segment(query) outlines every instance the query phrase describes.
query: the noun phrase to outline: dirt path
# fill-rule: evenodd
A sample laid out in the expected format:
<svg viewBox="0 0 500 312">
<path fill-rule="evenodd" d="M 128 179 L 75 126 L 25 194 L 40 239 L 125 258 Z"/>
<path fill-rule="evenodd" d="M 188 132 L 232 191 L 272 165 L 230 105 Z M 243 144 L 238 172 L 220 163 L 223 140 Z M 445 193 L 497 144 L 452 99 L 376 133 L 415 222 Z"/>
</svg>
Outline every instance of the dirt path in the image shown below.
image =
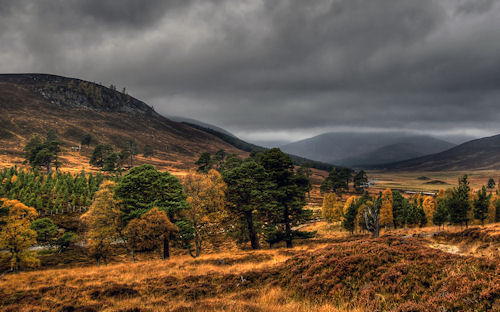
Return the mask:
<svg viewBox="0 0 500 312">
<path fill-rule="evenodd" d="M 434 244 L 430 244 L 429 247 L 440 250 L 446 252 L 454 254 L 462 254 L 459 246 L 447 244 L 437 243 L 432 243 Z"/>
</svg>

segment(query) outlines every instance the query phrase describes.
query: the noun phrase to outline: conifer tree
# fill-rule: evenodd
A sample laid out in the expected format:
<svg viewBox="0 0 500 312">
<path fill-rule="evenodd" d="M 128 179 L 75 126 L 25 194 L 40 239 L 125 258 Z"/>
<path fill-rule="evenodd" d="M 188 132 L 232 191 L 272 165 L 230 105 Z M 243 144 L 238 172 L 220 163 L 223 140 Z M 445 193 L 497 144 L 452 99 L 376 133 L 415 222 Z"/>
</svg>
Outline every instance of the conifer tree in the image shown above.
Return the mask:
<svg viewBox="0 0 500 312">
<path fill-rule="evenodd" d="M 450 221 L 455 224 L 464 224 L 468 227 L 469 215 L 469 211 L 471 210 L 471 206 L 469 196 L 470 189 L 468 180 L 467 179 L 467 175 L 463 175 L 465 176 L 460 177 L 458 181 L 459 185 L 452 190 L 451 197 L 448 202 L 449 206 Z"/>
<path fill-rule="evenodd" d="M 448 202 L 448 198 L 441 190 L 436 200 L 436 209 L 432 217 L 432 222 L 439 227 L 440 227 L 446 223 L 449 219 Z"/>
<path fill-rule="evenodd" d="M 485 186 L 483 186 L 481 190 L 477 192 L 477 197 L 473 199 L 475 200 L 473 202 L 474 210 L 473 208 L 474 214 L 474 218 L 481 221 L 481 223 L 484 227 L 484 222 L 488 217 L 488 209 L 490 205 L 490 203 L 491 195 L 488 195 Z"/>
<path fill-rule="evenodd" d="M 356 226 L 355 221 L 356 223 L 356 217 L 358 213 L 358 209 L 360 204 L 360 200 L 356 197 L 354 196 L 350 196 L 352 197 L 349 197 L 344 208 L 345 214 L 344 212 L 344 217 L 342 222 L 342 226 L 348 231 L 352 234 L 354 231 Z"/>
</svg>

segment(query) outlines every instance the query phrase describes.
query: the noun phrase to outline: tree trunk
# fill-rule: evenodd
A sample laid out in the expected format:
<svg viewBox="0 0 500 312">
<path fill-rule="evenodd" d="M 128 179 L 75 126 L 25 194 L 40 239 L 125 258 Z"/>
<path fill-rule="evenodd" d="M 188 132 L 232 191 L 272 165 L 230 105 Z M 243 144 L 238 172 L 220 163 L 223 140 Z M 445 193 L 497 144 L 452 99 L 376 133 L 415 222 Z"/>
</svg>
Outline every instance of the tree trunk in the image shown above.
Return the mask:
<svg viewBox="0 0 500 312">
<path fill-rule="evenodd" d="M 131 250 L 131 257 L 134 264 L 135 262 L 135 255 L 134 250 Z"/>
<path fill-rule="evenodd" d="M 246 213 L 245 211 L 245 217 L 247 221 L 247 225 L 248 227 L 251 245 L 252 249 L 258 249 L 260 248 L 259 244 L 255 230 L 253 220 L 253 216 L 251 211 L 247 211 Z"/>
<path fill-rule="evenodd" d="M 291 226 L 290 225 L 289 212 L 288 208 L 285 204 L 284 216 L 285 228 L 285 236 L 286 246 L 287 248 L 291 248 L 293 247 L 292 240 Z"/>
<path fill-rule="evenodd" d="M 169 241 L 167 236 L 165 235 L 163 239 L 163 252 L 162 259 L 164 260 L 168 258 L 170 258 L 169 247 Z"/>
</svg>

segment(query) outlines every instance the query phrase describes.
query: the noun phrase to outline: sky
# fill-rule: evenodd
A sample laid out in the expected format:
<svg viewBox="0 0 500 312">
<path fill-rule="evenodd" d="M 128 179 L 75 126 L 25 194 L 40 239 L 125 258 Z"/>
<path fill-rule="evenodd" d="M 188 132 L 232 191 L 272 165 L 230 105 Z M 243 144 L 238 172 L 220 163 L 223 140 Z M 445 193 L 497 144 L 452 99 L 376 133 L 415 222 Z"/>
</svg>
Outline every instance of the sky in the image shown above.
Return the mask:
<svg viewBox="0 0 500 312">
<path fill-rule="evenodd" d="M 405 131 L 451 138 L 500 134 L 500 1 L 490 0 L 291 0 L 287 1 L 189 0 L 156 1 L 124 0 L 47 0 L 43 1 L 0 0 L 0 73 L 38 72 L 74 77 L 126 89 L 129 94 L 151 105 L 161 114 L 193 118 L 222 127 L 242 138 L 254 142 L 299 140 L 325 132 L 346 131 L 366 132 L 381 131 Z"/>
</svg>

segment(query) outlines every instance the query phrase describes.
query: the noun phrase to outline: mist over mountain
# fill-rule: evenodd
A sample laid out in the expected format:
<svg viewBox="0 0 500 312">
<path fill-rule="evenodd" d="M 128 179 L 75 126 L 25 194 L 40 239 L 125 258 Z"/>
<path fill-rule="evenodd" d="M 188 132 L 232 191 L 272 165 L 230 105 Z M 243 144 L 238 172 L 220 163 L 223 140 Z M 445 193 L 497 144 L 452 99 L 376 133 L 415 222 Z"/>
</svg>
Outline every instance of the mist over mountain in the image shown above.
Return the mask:
<svg viewBox="0 0 500 312">
<path fill-rule="evenodd" d="M 473 140 L 462 144 L 445 151 L 439 153 L 399 162 L 377 166 L 376 169 L 381 169 L 407 171 L 439 171 L 462 170 L 493 169 L 500 169 L 500 134 L 495 136 L 487 137 Z"/>
<path fill-rule="evenodd" d="M 335 133 L 326 133 L 307 139 L 285 145 L 281 147 L 283 151 L 315 160 L 347 166 L 357 166 L 379 164 L 409 159 L 421 156 L 440 152 L 456 146 L 452 143 L 426 135 L 415 135 L 407 133 L 388 132 L 376 133 L 359 133 L 337 132 Z"/>
</svg>

